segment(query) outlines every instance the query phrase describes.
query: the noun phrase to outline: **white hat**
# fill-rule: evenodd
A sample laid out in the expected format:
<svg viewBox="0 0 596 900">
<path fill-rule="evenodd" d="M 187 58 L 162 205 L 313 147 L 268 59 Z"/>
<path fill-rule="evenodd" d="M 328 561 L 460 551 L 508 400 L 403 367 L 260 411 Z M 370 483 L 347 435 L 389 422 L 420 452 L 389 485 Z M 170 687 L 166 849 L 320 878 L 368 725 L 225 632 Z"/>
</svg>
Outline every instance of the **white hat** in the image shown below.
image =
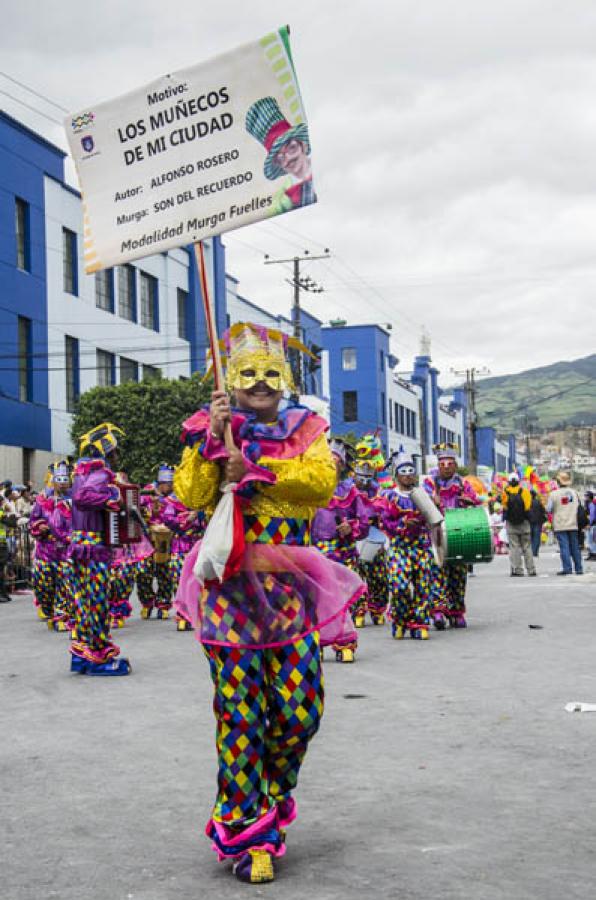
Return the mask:
<svg viewBox="0 0 596 900">
<path fill-rule="evenodd" d="M 508 483 L 511 483 L 515 481 L 519 483 L 520 479 L 519 474 L 516 472 L 511 472 L 508 476 Z"/>
</svg>

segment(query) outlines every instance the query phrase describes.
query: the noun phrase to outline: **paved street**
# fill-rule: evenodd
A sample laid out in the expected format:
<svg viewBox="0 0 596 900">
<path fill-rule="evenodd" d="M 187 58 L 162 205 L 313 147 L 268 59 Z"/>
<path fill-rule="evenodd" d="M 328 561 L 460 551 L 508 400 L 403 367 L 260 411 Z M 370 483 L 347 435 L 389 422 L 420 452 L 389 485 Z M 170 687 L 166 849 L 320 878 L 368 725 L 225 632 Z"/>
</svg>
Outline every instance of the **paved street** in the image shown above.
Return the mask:
<svg viewBox="0 0 596 900">
<path fill-rule="evenodd" d="M 469 631 L 434 634 L 429 642 L 392 642 L 388 629 L 368 627 L 361 633 L 361 649 L 355 666 L 326 662 L 326 714 L 321 732 L 312 745 L 298 793 L 299 819 L 290 832 L 288 856 L 279 864 L 277 883 L 259 888 L 238 884 L 215 859 L 201 833 L 214 793 L 215 764 L 210 680 L 199 648 L 191 634 L 176 634 L 173 622 L 141 621 L 137 615 L 118 636 L 135 669 L 130 679 L 94 679 L 69 675 L 66 636 L 50 633 L 34 617 L 29 595 L 0 608 L 1 740 L 0 896 L 5 900 L 192 900 L 203 897 L 347 898 L 386 897 L 408 900 L 593 900 L 596 835 L 593 791 L 596 714 L 568 714 L 563 707 L 572 700 L 596 702 L 596 573 L 578 578 L 509 579 L 507 558 L 499 558 L 470 581 Z M 539 566 L 540 575 L 554 575 L 559 561 L 548 549 Z"/>
</svg>

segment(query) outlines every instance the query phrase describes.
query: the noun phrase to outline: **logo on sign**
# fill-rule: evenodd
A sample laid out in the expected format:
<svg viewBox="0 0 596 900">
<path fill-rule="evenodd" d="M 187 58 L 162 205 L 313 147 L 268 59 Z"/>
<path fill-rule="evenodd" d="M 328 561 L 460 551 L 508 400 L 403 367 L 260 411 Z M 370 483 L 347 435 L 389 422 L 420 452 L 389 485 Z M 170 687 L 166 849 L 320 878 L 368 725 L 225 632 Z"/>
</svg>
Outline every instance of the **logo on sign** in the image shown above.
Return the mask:
<svg viewBox="0 0 596 900">
<path fill-rule="evenodd" d="M 72 118 L 71 123 L 73 132 L 76 133 L 93 124 L 95 117 L 94 113 L 90 112 L 87 112 Z"/>
<path fill-rule="evenodd" d="M 91 153 L 93 150 L 95 145 L 92 136 L 88 135 L 81 138 L 81 143 L 83 150 L 87 153 Z"/>
</svg>

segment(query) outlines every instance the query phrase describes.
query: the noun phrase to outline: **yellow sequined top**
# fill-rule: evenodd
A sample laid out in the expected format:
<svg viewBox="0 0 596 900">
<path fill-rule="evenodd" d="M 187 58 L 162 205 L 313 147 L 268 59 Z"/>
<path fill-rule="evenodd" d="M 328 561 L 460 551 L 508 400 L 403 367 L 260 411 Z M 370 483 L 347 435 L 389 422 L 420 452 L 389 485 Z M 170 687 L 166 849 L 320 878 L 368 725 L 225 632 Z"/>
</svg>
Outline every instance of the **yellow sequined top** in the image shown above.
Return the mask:
<svg viewBox="0 0 596 900">
<path fill-rule="evenodd" d="M 249 515 L 306 519 L 311 520 L 318 508 L 327 506 L 333 494 L 336 484 L 336 470 L 325 435 L 321 433 L 303 453 L 288 459 L 282 459 L 262 456 L 257 464 L 276 474 L 276 484 L 257 483 L 257 492 L 243 508 L 243 513 Z M 174 490 L 179 500 L 189 508 L 204 510 L 208 516 L 212 514 L 219 497 L 219 487 L 223 471 L 218 463 L 204 458 L 196 447 L 185 447 L 181 462 L 174 475 Z"/>
</svg>

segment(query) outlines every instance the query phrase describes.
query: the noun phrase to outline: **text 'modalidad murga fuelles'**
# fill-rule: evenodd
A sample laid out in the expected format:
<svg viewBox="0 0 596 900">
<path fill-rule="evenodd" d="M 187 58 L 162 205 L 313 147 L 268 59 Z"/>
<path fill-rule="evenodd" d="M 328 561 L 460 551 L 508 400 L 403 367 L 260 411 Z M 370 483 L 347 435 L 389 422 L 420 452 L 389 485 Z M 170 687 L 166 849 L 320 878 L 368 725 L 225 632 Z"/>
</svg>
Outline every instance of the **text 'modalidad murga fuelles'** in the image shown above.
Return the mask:
<svg viewBox="0 0 596 900">
<path fill-rule="evenodd" d="M 223 337 L 223 361 L 208 288 L 201 242 L 206 238 L 316 202 L 311 165 L 311 143 L 289 44 L 289 29 L 284 28 L 202 64 L 172 73 L 114 100 L 91 105 L 66 118 L 66 129 L 83 193 L 85 269 L 90 273 L 175 247 L 195 244 L 215 381 L 211 404 L 183 423 L 184 453 L 162 506 L 173 508 L 166 525 L 159 496 L 146 505 L 174 535 L 189 523 L 187 513 L 207 517 L 194 546 L 180 545 L 176 570 L 178 623 L 193 629 L 207 656 L 215 691 L 218 764 L 218 795 L 206 831 L 220 860 L 231 861 L 237 879 L 260 884 L 274 879 L 273 860 L 286 852 L 286 828 L 297 816 L 293 794 L 308 744 L 317 731 L 323 710 L 322 647 L 325 643 L 344 646 L 356 639 L 350 611 L 366 589 L 358 574 L 310 545 L 310 524 L 317 510 L 331 502 L 338 475 L 326 436 L 328 422 L 295 402 L 288 348 L 307 349 L 281 332 L 248 323 L 235 323 Z M 85 532 L 87 520 L 78 514 L 91 490 L 95 514 L 104 504 L 113 510 L 133 489 L 124 496 L 110 467 L 115 462 L 117 424 L 104 423 L 83 439 L 73 487 L 73 518 L 79 547 L 102 554 L 87 577 L 84 562 L 77 561 L 78 638 L 71 648 L 73 671 L 87 674 L 127 675 L 131 669 L 109 637 L 106 581 L 110 550 L 98 535 Z M 94 660 L 87 645 L 99 628 L 109 659 Z M 167 617 L 163 596 L 160 611 Z"/>
</svg>

